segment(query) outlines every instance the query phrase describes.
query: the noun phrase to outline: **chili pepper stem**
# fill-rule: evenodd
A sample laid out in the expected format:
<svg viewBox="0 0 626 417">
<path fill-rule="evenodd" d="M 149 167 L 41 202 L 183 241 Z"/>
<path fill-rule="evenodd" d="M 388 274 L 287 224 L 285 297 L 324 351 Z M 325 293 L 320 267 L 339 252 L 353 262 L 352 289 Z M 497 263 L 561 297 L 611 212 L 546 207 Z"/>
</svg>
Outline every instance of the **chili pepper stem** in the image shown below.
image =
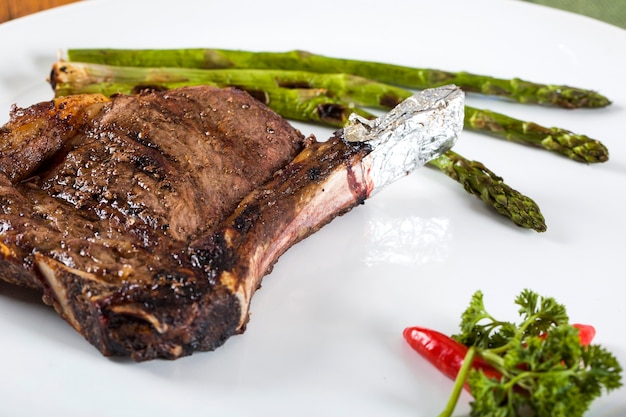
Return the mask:
<svg viewBox="0 0 626 417">
<path fill-rule="evenodd" d="M 476 348 L 473 346 L 468 349 L 462 365 L 455 380 L 455 381 L 451 395 L 445 408 L 439 417 L 451 417 L 454 411 L 459 398 L 469 374 L 476 354 Z"/>
</svg>

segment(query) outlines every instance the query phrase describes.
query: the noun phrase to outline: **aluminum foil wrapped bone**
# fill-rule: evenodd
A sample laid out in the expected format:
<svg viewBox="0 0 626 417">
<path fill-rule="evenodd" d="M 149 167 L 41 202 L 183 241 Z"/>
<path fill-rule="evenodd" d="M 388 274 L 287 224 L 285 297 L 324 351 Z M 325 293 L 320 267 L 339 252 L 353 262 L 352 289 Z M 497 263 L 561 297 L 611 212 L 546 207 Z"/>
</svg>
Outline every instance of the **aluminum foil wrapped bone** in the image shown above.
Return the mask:
<svg viewBox="0 0 626 417">
<path fill-rule="evenodd" d="M 367 177 L 373 183 L 368 186 L 371 190 L 370 196 L 397 179 L 406 175 L 447 151 L 455 144 L 463 129 L 464 107 L 464 92 L 453 84 L 418 92 L 381 117 L 369 120 L 355 114 L 350 115 L 349 123 L 344 129 L 344 140 L 351 142 L 367 142 L 374 150 L 362 161 L 368 173 Z"/>
</svg>

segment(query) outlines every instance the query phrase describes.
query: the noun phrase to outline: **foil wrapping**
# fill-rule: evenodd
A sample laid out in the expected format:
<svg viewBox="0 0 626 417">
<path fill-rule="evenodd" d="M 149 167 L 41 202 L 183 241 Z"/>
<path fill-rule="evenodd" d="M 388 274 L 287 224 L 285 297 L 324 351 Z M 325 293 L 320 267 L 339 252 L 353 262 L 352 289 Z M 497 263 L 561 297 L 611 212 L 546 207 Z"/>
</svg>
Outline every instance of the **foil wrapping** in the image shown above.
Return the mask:
<svg viewBox="0 0 626 417">
<path fill-rule="evenodd" d="M 442 87 L 424 90 L 408 98 L 386 114 L 373 120 L 369 120 L 355 114 L 350 115 L 349 123 L 344 129 L 344 140 L 351 142 L 367 142 L 373 150 L 363 161 L 370 190 L 370 196 L 399 178 L 404 176 L 450 149 L 456 142 L 463 128 L 464 108 L 464 92 L 453 84 Z"/>
</svg>

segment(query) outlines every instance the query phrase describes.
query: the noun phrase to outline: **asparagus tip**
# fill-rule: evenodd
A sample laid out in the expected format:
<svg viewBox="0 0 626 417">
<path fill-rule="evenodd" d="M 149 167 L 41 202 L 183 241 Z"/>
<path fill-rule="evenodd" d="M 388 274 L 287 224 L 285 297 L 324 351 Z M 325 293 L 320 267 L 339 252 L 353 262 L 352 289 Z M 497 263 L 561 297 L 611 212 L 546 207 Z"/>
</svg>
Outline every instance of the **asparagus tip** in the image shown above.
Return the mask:
<svg viewBox="0 0 626 417">
<path fill-rule="evenodd" d="M 522 194 L 504 183 L 503 179 L 491 171 L 478 161 L 471 161 L 452 151 L 447 152 L 429 163 L 453 179 L 462 184 L 467 192 L 474 195 L 518 226 L 540 232 L 544 232 L 548 229 L 544 218 L 537 203 L 529 197 Z"/>
</svg>

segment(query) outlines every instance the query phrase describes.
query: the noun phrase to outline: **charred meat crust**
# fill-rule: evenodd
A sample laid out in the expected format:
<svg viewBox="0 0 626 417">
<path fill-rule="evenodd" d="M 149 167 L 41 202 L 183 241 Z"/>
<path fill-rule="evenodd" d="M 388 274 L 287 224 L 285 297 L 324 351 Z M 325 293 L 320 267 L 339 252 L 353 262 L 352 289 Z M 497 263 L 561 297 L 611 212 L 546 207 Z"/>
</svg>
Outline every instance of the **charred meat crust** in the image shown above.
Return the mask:
<svg viewBox="0 0 626 417">
<path fill-rule="evenodd" d="M 59 150 L 67 140 L 77 134 L 80 129 L 99 112 L 108 99 L 98 94 L 91 95 L 80 95 L 39 103 L 25 109 L 14 107 L 11 112 L 9 122 L 0 129 L 0 169 L 11 181 L 19 181 L 25 178 L 38 168 L 45 161 Z"/>
<path fill-rule="evenodd" d="M 246 327 L 251 297 L 284 251 L 367 198 L 369 191 L 361 159 L 371 151 L 366 144 L 346 144 L 339 134 L 325 142 L 305 139 L 283 119 L 242 91 L 209 87 L 190 87 L 94 102 L 94 97 L 73 98 L 35 106 L 15 114 L 2 134 L 0 176 L 0 277 L 12 283 L 43 289 L 44 299 L 71 325 L 106 356 L 129 356 L 138 361 L 160 358 L 173 359 L 199 351 L 213 350 Z M 7 158 L 17 162 L 25 152 L 28 168 L 17 171 Z M 15 128 L 29 124 L 53 126 L 48 130 Z M 71 114 L 60 116 L 69 105 Z M 67 121 L 78 121 L 66 130 Z"/>
<path fill-rule="evenodd" d="M 197 350 L 212 350 L 241 329 L 242 310 L 248 307 L 205 265 L 193 264 L 186 251 L 191 240 L 214 232 L 244 196 L 266 181 L 302 149 L 304 136 L 277 115 L 242 91 L 209 87 L 191 87 L 164 92 L 115 97 L 111 101 L 90 95 L 61 98 L 24 109 L 14 109 L 9 122 L 0 132 L 0 186 L 2 193 L 0 212 L 0 277 L 10 283 L 43 289 L 46 301 L 105 355 L 129 355 L 138 360 L 181 357 Z"/>
<path fill-rule="evenodd" d="M 193 269 L 181 268 L 174 270 L 155 271 L 150 285 L 138 285 L 126 282 L 114 287 L 98 281 L 97 277 L 70 269 L 54 261 L 36 255 L 37 262 L 44 262 L 47 266 L 39 265 L 45 275 L 46 268 L 55 269 L 54 276 L 46 281 L 47 294 L 54 294 L 55 300 L 52 304 L 69 323 L 106 356 L 128 356 L 137 361 L 159 358 L 172 359 L 191 354 L 195 351 L 213 350 L 225 342 L 227 338 L 237 333 L 241 314 L 239 300 L 226 288 L 209 280 Z"/>
</svg>

